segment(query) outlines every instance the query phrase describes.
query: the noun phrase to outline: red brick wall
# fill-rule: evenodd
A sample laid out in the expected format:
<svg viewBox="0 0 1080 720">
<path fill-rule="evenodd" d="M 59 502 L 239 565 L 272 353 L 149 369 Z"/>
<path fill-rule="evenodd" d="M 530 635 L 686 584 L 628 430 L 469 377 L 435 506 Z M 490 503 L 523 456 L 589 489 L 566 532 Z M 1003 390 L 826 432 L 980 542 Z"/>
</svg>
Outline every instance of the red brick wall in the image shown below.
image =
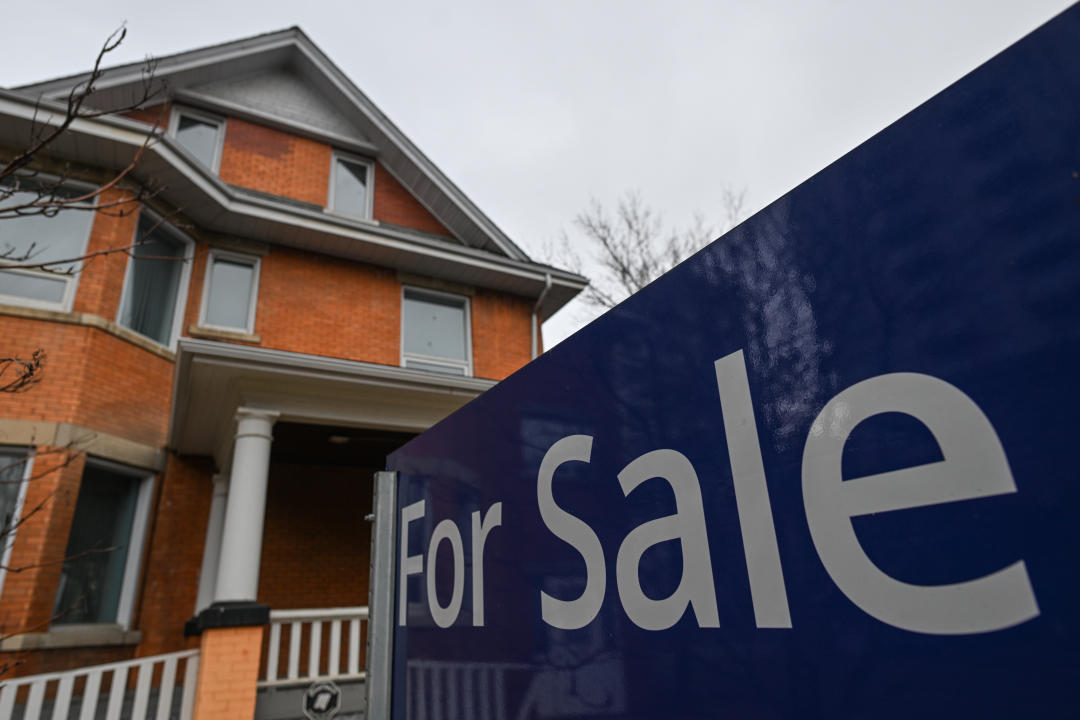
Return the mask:
<svg viewBox="0 0 1080 720">
<path fill-rule="evenodd" d="M 376 469 L 341 468 L 273 463 L 270 472 L 258 595 L 258 601 L 276 609 L 367 605 L 368 596 L 368 574 L 370 563 L 370 524 L 362 520 L 371 509 L 373 487 L 371 479 Z"/>
<path fill-rule="evenodd" d="M 532 303 L 525 298 L 478 290 L 472 300 L 472 312 L 474 360 L 474 374 L 478 377 L 501 380 L 530 361 L 531 347 L 531 319 Z"/>
<path fill-rule="evenodd" d="M 124 113 L 125 116 L 138 121 L 157 126 L 163 129 L 167 129 L 170 120 L 171 106 L 170 101 L 158 104 Z"/>
<path fill-rule="evenodd" d="M 227 183 L 322 206 L 326 204 L 328 193 L 331 156 L 331 147 L 326 144 L 230 117 L 226 123 L 226 134 L 219 175 Z"/>
<path fill-rule="evenodd" d="M 262 262 L 255 332 L 261 335 L 263 347 L 392 365 L 399 365 L 400 307 L 401 303 L 400 284 L 392 270 L 275 246 Z"/>
<path fill-rule="evenodd" d="M 99 315 L 110 320 L 115 320 L 129 257 L 125 252 L 115 252 L 94 257 L 86 261 L 77 281 L 77 288 L 73 311 Z M 133 202 L 119 204 L 107 213 L 95 213 L 87 250 L 87 254 L 128 246 L 135 241 L 139 205 Z M 99 200 L 99 205 L 111 204 L 131 198 L 131 193 L 112 190 L 103 193 Z"/>
<path fill-rule="evenodd" d="M 174 363 L 96 328 L 0 315 L 0 337 L 15 338 L 15 342 L 5 343 L 4 350 L 27 357 L 37 348 L 45 348 L 47 359 L 40 383 L 27 392 L 4 396 L 2 417 L 76 423 L 150 445 L 165 445 Z"/>
<path fill-rule="evenodd" d="M 376 162 L 374 185 L 373 216 L 376 220 L 440 235 L 451 236 L 451 232 L 439 221 L 403 186 L 380 164 Z"/>
<path fill-rule="evenodd" d="M 50 623 L 70 526 L 85 461 L 84 456 L 58 448 L 39 447 L 33 464 L 31 480 L 27 485 L 22 514 L 23 522 L 18 528 L 0 601 L 0 620 L 5 635 L 17 632 L 45 632 Z"/>
<path fill-rule="evenodd" d="M 170 454 L 165 473 L 158 478 L 159 485 L 145 552 L 143 581 L 138 601 L 135 627 L 143 632 L 142 642 L 138 647 L 138 654 L 143 657 L 197 646 L 197 638 L 183 638 L 183 625 L 194 614 L 212 491 L 212 471 L 207 462 Z"/>
</svg>

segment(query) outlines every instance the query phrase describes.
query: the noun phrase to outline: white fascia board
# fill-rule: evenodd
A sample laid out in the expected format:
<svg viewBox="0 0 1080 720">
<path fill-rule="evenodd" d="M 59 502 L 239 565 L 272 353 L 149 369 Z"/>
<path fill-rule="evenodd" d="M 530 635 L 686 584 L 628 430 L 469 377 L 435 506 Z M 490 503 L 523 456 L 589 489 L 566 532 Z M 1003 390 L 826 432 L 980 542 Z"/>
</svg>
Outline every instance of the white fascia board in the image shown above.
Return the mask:
<svg viewBox="0 0 1080 720">
<path fill-rule="evenodd" d="M 252 38 L 241 39 L 220 45 L 201 48 L 153 59 L 156 63 L 154 77 L 193 70 L 208 65 L 231 61 L 251 55 L 288 47 L 296 44 L 296 34 L 290 29 Z M 89 78 L 90 72 L 82 72 L 36 83 L 19 86 L 11 89 L 20 92 L 39 92 L 43 98 L 54 100 L 66 98 L 72 86 Z M 104 68 L 104 73 L 95 85 L 100 91 L 141 80 L 146 63 L 141 61 Z"/>
</svg>

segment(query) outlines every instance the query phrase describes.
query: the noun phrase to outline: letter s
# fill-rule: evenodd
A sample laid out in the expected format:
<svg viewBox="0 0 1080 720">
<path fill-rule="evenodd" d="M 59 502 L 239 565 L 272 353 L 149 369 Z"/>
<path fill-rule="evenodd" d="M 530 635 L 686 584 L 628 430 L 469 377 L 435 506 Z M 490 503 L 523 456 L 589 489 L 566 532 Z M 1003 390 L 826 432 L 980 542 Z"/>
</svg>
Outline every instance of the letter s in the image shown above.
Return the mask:
<svg viewBox="0 0 1080 720">
<path fill-rule="evenodd" d="M 562 438 L 552 445 L 543 458 L 538 475 L 537 490 L 539 510 L 543 521 L 553 534 L 576 549 L 585 561 L 587 579 L 585 589 L 576 600 L 561 600 L 541 591 L 541 612 L 543 620 L 553 627 L 568 630 L 582 628 L 594 619 L 602 606 L 606 589 L 606 569 L 603 550 L 598 537 L 587 523 L 556 505 L 552 492 L 553 476 L 556 469 L 566 461 L 590 462 L 593 437 L 585 435 L 573 435 Z"/>
</svg>

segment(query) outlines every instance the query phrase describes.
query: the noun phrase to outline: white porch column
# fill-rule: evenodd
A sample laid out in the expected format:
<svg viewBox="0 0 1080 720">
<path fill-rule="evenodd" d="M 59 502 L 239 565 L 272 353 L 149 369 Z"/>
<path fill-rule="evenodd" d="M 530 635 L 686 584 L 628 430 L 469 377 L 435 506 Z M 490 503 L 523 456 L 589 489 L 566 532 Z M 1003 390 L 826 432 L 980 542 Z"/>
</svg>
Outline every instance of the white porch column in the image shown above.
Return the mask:
<svg viewBox="0 0 1080 720">
<path fill-rule="evenodd" d="M 279 413 L 272 411 L 242 408 L 237 411 L 237 428 L 223 529 L 220 557 L 213 597 L 215 602 L 242 601 L 256 601 L 257 593 L 273 425 Z"/>
<path fill-rule="evenodd" d="M 199 582 L 195 612 L 197 613 L 210 605 L 213 601 L 222 543 L 228 487 L 227 475 L 218 474 L 213 477 L 213 489 L 204 548 L 204 553 Z"/>
</svg>

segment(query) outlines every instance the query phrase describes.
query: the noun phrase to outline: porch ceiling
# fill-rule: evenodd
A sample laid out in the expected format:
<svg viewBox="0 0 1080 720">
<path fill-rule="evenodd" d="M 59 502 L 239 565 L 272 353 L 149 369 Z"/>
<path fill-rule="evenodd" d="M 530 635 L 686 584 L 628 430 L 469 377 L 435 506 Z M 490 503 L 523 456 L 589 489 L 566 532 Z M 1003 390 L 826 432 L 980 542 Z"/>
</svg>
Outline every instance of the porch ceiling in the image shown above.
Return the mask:
<svg viewBox="0 0 1080 720">
<path fill-rule="evenodd" d="M 168 446 L 180 454 L 212 455 L 220 469 L 230 463 L 236 411 L 240 406 L 278 411 L 280 421 L 371 428 L 414 433 L 422 431 L 494 385 L 494 381 L 440 375 L 415 370 L 202 340 L 181 339 L 178 347 Z"/>
</svg>

